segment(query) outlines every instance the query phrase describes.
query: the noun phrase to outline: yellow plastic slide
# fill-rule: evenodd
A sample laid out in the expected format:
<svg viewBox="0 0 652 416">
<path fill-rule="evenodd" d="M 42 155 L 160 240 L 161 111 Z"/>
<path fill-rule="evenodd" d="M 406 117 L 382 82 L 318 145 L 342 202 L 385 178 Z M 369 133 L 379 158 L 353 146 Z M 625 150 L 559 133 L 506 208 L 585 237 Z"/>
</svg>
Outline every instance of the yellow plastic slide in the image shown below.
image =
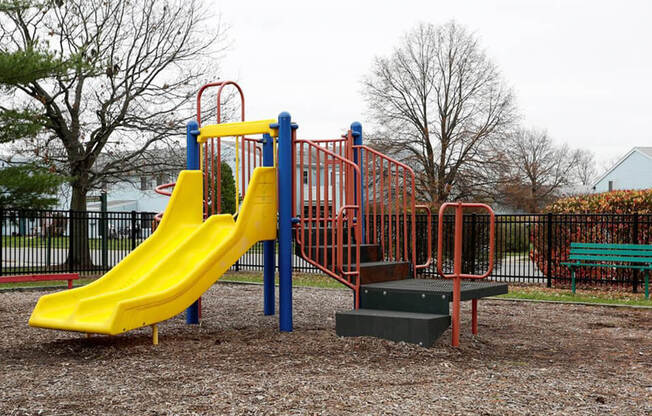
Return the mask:
<svg viewBox="0 0 652 416">
<path fill-rule="evenodd" d="M 102 278 L 86 286 L 44 296 L 40 298 L 29 320 L 29 326 L 113 335 L 166 320 L 180 313 L 191 304 L 228 270 L 231 265 L 257 241 L 276 239 L 277 184 L 276 168 L 255 168 L 236 221 L 229 215 L 215 215 L 202 222 L 202 171 L 182 171 L 160 224 L 155 232 Z"/>
</svg>

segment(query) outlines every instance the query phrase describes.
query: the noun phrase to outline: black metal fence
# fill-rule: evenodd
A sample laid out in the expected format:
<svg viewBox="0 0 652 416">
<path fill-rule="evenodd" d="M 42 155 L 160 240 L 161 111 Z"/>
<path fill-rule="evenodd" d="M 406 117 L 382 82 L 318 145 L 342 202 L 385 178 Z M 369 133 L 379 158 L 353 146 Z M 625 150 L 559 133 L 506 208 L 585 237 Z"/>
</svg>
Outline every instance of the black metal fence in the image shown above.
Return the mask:
<svg viewBox="0 0 652 416">
<path fill-rule="evenodd" d="M 540 284 L 549 286 L 570 285 L 570 270 L 559 263 L 567 261 L 570 242 L 587 242 L 652 244 L 652 214 L 520 214 L 516 215 L 496 215 L 496 246 L 493 271 L 489 277 L 490 280 L 513 283 Z M 463 273 L 483 274 L 489 265 L 489 216 L 484 214 L 466 214 L 463 221 Z M 588 268 L 577 273 L 578 284 L 587 284 L 595 286 L 630 288 L 636 292 L 643 286 L 643 277 L 639 271 L 630 269 Z M 442 268 L 445 273 L 452 273 L 453 234 L 454 216 L 448 215 L 444 217 Z M 427 257 L 427 215 L 416 215 L 416 235 L 417 263 L 424 264 Z M 242 256 L 237 266 L 237 270 L 263 270 L 263 246 L 259 243 Z M 431 231 L 432 241 L 432 263 L 427 269 L 419 270 L 423 277 L 438 277 L 436 262 L 438 222 L 433 218 Z M 298 256 L 293 255 L 293 267 L 295 271 L 312 273 L 320 271 Z M 383 224 L 395 223 L 396 218 L 385 216 Z M 403 217 L 399 216 L 399 230 L 403 227 Z"/>
<path fill-rule="evenodd" d="M 0 253 L 0 275 L 63 271 L 93 274 L 102 273 L 114 266 L 150 234 L 155 213 L 147 212 L 124 212 L 14 211 L 0 210 L 0 234 L 3 238 Z M 496 247 L 493 271 L 489 279 L 502 282 L 544 284 L 548 286 L 569 284 L 570 271 L 559 264 L 567 259 L 570 243 L 575 241 L 588 242 L 652 244 L 652 214 L 625 215 L 611 214 L 529 214 L 525 215 L 496 215 Z M 465 273 L 483 274 L 488 264 L 489 216 L 482 214 L 469 214 L 464 216 L 463 269 Z M 628 287 L 636 290 L 642 286 L 643 278 L 637 271 L 628 269 L 591 268 L 578 273 L 578 283 L 583 284 Z M 231 269 L 259 271 L 263 268 L 263 244 L 258 242 Z M 444 218 L 443 267 L 445 272 L 452 272 L 453 234 L 453 215 Z M 427 219 L 425 215 L 416 215 L 417 251 L 417 263 L 423 263 L 427 256 Z M 320 271 L 296 254 L 292 256 L 293 269 L 298 272 L 316 273 Z M 437 220 L 432 220 L 432 258 L 436 259 Z M 437 277 L 435 260 L 429 267 L 420 271 L 424 277 Z M 397 220 L 386 216 L 384 223 Z"/>
<path fill-rule="evenodd" d="M 156 212 L 109 212 L 46 210 L 26 210 L 22 211 L 0 210 L 0 235 L 2 239 L 2 246 L 0 250 L 0 275 L 33 274 L 48 272 L 78 272 L 88 274 L 103 273 L 115 265 L 152 233 L 152 225 Z"/>
<path fill-rule="evenodd" d="M 633 244 L 652 244 L 652 214 L 530 214 L 526 215 L 496 215 L 496 246 L 493 271 L 489 277 L 491 280 L 516 283 L 535 283 L 548 285 L 570 285 L 570 270 L 560 263 L 567 261 L 571 242 L 587 242 Z M 488 265 L 488 244 L 489 216 L 481 214 L 470 214 L 464 216 L 463 265 L 464 272 L 482 274 Z M 602 268 L 588 268 L 578 271 L 577 277 L 580 284 L 598 285 L 608 287 L 629 287 L 636 292 L 643 284 L 643 277 L 638 270 Z M 452 272 L 453 226 L 453 216 L 444 219 L 444 271 Z M 425 216 L 417 219 L 418 258 L 425 258 L 424 244 L 426 220 Z M 438 275 L 434 264 L 423 272 L 425 276 L 434 276 Z M 435 248 L 437 224 L 433 224 L 433 257 L 437 255 Z"/>
</svg>

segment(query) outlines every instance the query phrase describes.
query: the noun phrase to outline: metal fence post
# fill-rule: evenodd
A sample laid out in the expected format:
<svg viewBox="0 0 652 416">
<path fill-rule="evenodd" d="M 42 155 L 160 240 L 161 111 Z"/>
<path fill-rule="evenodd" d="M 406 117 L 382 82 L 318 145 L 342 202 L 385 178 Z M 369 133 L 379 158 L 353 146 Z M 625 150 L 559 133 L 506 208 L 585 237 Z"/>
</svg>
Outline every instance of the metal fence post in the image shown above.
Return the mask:
<svg viewBox="0 0 652 416">
<path fill-rule="evenodd" d="M 633 233 L 632 240 L 632 244 L 638 244 L 639 236 L 639 227 L 638 214 L 633 214 L 633 222 L 632 235 Z M 633 269 L 632 281 L 632 285 L 633 293 L 638 293 L 638 286 L 639 282 L 638 273 L 638 269 Z"/>
<path fill-rule="evenodd" d="M 131 215 L 130 222 L 131 222 L 130 226 L 131 250 L 135 250 L 136 246 L 136 224 L 137 214 L 135 210 L 131 210 Z"/>
<path fill-rule="evenodd" d="M 69 217 L 69 222 L 68 220 L 69 227 L 68 231 L 69 236 L 68 240 L 68 247 L 77 247 L 77 245 L 73 244 L 74 236 L 73 230 L 77 228 L 73 226 L 73 221 L 75 220 L 74 215 L 74 211 L 70 210 L 68 211 Z M 68 263 L 68 272 L 71 273 L 74 271 L 73 266 L 73 262 L 69 260 Z M 74 252 L 73 255 L 74 257 Z"/>
<path fill-rule="evenodd" d="M 551 270 L 552 262 L 552 224 L 553 214 L 548 212 L 547 217 L 547 252 L 546 256 L 547 256 L 546 262 L 547 286 L 549 289 L 552 285 L 552 274 Z"/>
<path fill-rule="evenodd" d="M 47 229 L 46 230 L 46 266 L 48 270 L 51 265 L 51 255 L 52 235 L 52 231 Z"/>
<path fill-rule="evenodd" d="M 104 271 L 108 270 L 108 213 L 107 215 L 108 207 L 107 192 L 102 192 L 100 197 L 101 205 L 100 231 L 101 233 L 101 256 L 102 270 Z"/>
<path fill-rule="evenodd" d="M 475 271 L 476 241 L 476 214 L 472 212 L 471 217 L 471 223 L 470 238 L 471 238 L 469 251 L 470 255 L 470 261 L 469 259 L 470 267 L 470 273 L 475 275 Z"/>
</svg>

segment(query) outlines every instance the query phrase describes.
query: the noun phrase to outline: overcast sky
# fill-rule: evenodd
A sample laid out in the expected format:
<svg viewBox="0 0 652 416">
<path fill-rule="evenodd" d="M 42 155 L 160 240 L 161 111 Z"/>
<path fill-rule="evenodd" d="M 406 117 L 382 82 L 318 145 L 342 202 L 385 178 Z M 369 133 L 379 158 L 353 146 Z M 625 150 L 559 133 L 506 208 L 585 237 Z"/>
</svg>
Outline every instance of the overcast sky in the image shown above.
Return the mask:
<svg viewBox="0 0 652 416">
<path fill-rule="evenodd" d="M 474 33 L 492 61 L 499 67 L 504 78 L 514 90 L 525 125 L 546 129 L 556 141 L 594 151 L 601 165 L 626 153 L 632 146 L 652 146 L 652 1 L 552 1 L 392 1 L 254 1 L 212 0 L 223 22 L 229 25 L 230 49 L 222 65 L 224 78 L 237 80 L 245 91 L 247 119 L 273 118 L 281 111 L 289 111 L 300 127 L 300 137 L 323 137 L 339 135 L 354 120 L 367 121 L 365 105 L 360 93 L 362 77 L 369 72 L 375 56 L 389 54 L 402 35 L 420 22 L 440 24 L 453 19 Z"/>
</svg>

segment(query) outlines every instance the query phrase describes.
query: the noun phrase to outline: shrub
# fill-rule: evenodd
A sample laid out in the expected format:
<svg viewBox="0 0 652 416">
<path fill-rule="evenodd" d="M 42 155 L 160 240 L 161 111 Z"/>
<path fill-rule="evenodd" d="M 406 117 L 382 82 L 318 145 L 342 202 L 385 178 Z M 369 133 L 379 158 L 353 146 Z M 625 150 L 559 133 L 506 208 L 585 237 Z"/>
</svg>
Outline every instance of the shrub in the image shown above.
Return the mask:
<svg viewBox="0 0 652 416">
<path fill-rule="evenodd" d="M 220 162 L 216 159 L 213 166 L 220 166 L 220 184 L 217 183 L 217 176 L 216 172 L 211 178 L 210 173 L 210 169 L 206 171 L 205 181 L 209 181 L 209 185 L 208 194 L 204 196 L 208 207 L 215 207 L 218 203 L 212 199 L 217 197 L 218 187 L 220 190 L 220 203 L 219 212 L 223 214 L 234 214 L 236 209 L 235 199 L 236 185 L 234 176 L 230 165 L 223 160 Z M 212 209 L 209 209 L 209 213 L 211 213 Z"/>
<path fill-rule="evenodd" d="M 648 214 L 652 214 L 652 189 L 632 191 L 617 191 L 605 193 L 578 196 L 561 199 L 547 207 L 546 211 L 556 215 L 542 217 L 540 222 L 531 229 L 530 238 L 531 246 L 530 257 L 545 275 L 560 278 L 570 278 L 570 270 L 559 263 L 568 261 L 571 242 L 613 243 L 628 243 L 649 244 L 652 233 L 652 220 Z M 575 275 L 580 279 L 584 277 L 598 278 L 606 282 L 620 279 L 633 271 L 627 269 L 593 268 L 580 268 Z M 547 249 L 550 240 L 551 247 L 550 264 L 548 264 Z"/>
<path fill-rule="evenodd" d="M 648 214 L 652 213 L 652 189 L 636 190 L 615 191 L 597 194 L 584 195 L 560 199 L 546 208 L 546 212 L 562 214 Z"/>
</svg>

